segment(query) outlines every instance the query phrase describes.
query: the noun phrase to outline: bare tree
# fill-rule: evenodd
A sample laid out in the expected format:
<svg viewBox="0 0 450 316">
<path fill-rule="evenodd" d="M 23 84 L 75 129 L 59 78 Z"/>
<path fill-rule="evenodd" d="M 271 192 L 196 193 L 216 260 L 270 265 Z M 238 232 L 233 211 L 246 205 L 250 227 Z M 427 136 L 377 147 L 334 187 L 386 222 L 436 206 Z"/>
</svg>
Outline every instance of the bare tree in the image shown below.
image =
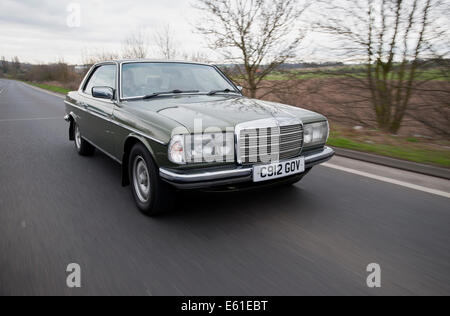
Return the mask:
<svg viewBox="0 0 450 316">
<path fill-rule="evenodd" d="M 119 53 L 113 52 L 104 51 L 96 50 L 91 50 L 85 49 L 82 53 L 82 61 L 83 65 L 87 66 L 87 69 L 91 66 L 99 62 L 100 62 L 119 59 L 120 57 Z"/>
<path fill-rule="evenodd" d="M 176 42 L 174 34 L 169 24 L 155 31 L 154 36 L 154 42 L 156 46 L 158 55 L 167 60 L 175 59 L 178 54 L 179 44 Z"/>
<path fill-rule="evenodd" d="M 4 74 L 7 74 L 9 70 L 9 65 L 7 61 L 6 60 L 5 56 L 2 56 L 1 59 L 1 67 Z"/>
<path fill-rule="evenodd" d="M 204 19 L 199 22 L 196 28 L 198 32 L 206 36 L 209 42 L 209 47 L 222 55 L 227 62 L 237 64 L 236 71 L 251 97 L 255 97 L 264 79 L 280 65 L 295 57 L 297 49 L 305 34 L 299 26 L 299 19 L 309 5 L 308 1 L 289 0 L 197 0 L 196 8 L 203 12 Z"/>
<path fill-rule="evenodd" d="M 210 61 L 210 57 L 206 54 L 202 52 L 198 51 L 193 53 L 184 52 L 182 55 L 183 60 L 196 62 L 203 63 L 209 63 Z"/>
<path fill-rule="evenodd" d="M 21 68 L 21 63 L 18 56 L 14 56 L 11 61 L 13 76 L 17 76 L 20 72 Z"/>
<path fill-rule="evenodd" d="M 132 33 L 124 40 L 123 44 L 122 53 L 122 57 L 126 59 L 143 59 L 147 58 L 148 52 L 148 38 L 147 34 L 143 28 L 137 30 Z"/>
<path fill-rule="evenodd" d="M 448 31 L 442 23 L 442 13 L 444 2 L 440 0 L 326 0 L 320 2 L 319 7 L 323 16 L 322 20 L 317 24 L 318 30 L 335 35 L 341 44 L 338 49 L 346 56 L 364 60 L 366 65 L 365 74 L 349 75 L 353 80 L 357 80 L 360 85 L 369 90 L 369 99 L 375 114 L 378 127 L 385 131 L 397 133 L 406 114 L 414 92 L 431 79 L 428 66 L 431 60 L 435 63 L 443 58 L 448 52 Z"/>
</svg>

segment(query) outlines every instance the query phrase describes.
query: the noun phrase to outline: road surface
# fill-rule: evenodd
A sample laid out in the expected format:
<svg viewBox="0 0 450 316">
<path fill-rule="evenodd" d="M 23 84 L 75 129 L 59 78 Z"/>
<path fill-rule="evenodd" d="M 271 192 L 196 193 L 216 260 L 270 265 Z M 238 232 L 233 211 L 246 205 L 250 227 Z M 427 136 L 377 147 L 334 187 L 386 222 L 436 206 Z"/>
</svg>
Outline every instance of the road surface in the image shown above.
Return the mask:
<svg viewBox="0 0 450 316">
<path fill-rule="evenodd" d="M 63 121 L 64 107 L 60 98 L 37 90 L 19 82 L 0 80 L 0 295 L 356 295 L 450 295 L 450 215 L 449 182 L 340 158 L 331 161 L 328 166 L 317 167 L 300 183 L 290 188 L 280 188 L 257 192 L 219 194 L 186 192 L 179 196 L 179 207 L 174 212 L 155 219 L 145 217 L 136 210 L 129 188 L 120 187 L 120 166 L 99 152 L 92 158 L 78 157 L 67 135 L 67 124 Z M 66 284 L 68 263 L 78 263 L 81 268 L 81 288 L 69 289 Z M 366 268 L 371 262 L 381 265 L 381 288 L 368 288 Z M 377 176 L 395 177 L 394 184 Z M 421 186 L 410 188 L 401 183 L 409 183 Z"/>
</svg>

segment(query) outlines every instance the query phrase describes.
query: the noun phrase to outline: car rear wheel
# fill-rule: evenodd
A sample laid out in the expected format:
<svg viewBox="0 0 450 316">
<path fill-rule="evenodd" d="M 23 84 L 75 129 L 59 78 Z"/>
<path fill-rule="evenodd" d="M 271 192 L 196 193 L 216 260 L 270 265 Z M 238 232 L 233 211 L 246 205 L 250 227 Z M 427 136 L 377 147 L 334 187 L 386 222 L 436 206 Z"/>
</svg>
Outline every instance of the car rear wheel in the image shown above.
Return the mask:
<svg viewBox="0 0 450 316">
<path fill-rule="evenodd" d="M 80 155 L 83 156 L 91 156 L 93 155 L 95 151 L 95 147 L 93 146 L 81 137 L 81 133 L 78 124 L 74 123 L 74 138 L 75 148 Z"/>
<path fill-rule="evenodd" d="M 174 191 L 169 185 L 161 180 L 159 176 L 158 169 L 146 147 L 139 143 L 132 148 L 129 159 L 129 175 L 131 182 L 131 190 L 137 206 L 141 212 L 148 216 L 154 216 L 168 211 L 172 208 L 174 199 L 173 197 Z"/>
</svg>

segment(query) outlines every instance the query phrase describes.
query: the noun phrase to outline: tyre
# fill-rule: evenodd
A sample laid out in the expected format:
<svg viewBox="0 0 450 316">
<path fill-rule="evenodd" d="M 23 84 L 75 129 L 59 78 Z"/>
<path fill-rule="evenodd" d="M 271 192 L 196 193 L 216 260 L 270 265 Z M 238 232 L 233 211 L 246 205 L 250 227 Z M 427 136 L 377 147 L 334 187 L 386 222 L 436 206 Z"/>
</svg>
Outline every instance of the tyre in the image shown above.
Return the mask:
<svg viewBox="0 0 450 316">
<path fill-rule="evenodd" d="M 131 184 L 132 193 L 138 208 L 142 213 L 148 216 L 155 216 L 171 210 L 173 206 L 174 196 L 173 198 L 174 191 L 169 185 L 160 179 L 158 169 L 149 152 L 143 144 L 137 143 L 132 149 L 129 158 L 129 177 Z"/>
<path fill-rule="evenodd" d="M 93 146 L 81 137 L 81 133 L 78 124 L 74 123 L 74 138 L 75 148 L 80 155 L 83 156 L 91 156 L 93 155 L 95 151 L 95 147 Z"/>
</svg>

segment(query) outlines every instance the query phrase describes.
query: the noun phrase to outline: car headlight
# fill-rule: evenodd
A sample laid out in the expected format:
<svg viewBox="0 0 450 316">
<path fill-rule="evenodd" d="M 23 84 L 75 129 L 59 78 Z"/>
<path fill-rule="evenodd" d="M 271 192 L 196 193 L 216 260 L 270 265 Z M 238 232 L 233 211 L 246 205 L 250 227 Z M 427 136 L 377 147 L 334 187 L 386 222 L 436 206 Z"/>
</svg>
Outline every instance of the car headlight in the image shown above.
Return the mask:
<svg viewBox="0 0 450 316">
<path fill-rule="evenodd" d="M 234 133 L 203 133 L 205 134 L 177 135 L 173 136 L 169 145 L 169 160 L 174 163 L 179 164 L 193 163 L 210 162 L 234 162 Z"/>
<path fill-rule="evenodd" d="M 304 127 L 304 146 L 307 147 L 320 144 L 324 144 L 327 142 L 329 134 L 329 126 L 327 121 L 323 122 L 322 122 L 310 124 L 305 124 Z"/>
</svg>

